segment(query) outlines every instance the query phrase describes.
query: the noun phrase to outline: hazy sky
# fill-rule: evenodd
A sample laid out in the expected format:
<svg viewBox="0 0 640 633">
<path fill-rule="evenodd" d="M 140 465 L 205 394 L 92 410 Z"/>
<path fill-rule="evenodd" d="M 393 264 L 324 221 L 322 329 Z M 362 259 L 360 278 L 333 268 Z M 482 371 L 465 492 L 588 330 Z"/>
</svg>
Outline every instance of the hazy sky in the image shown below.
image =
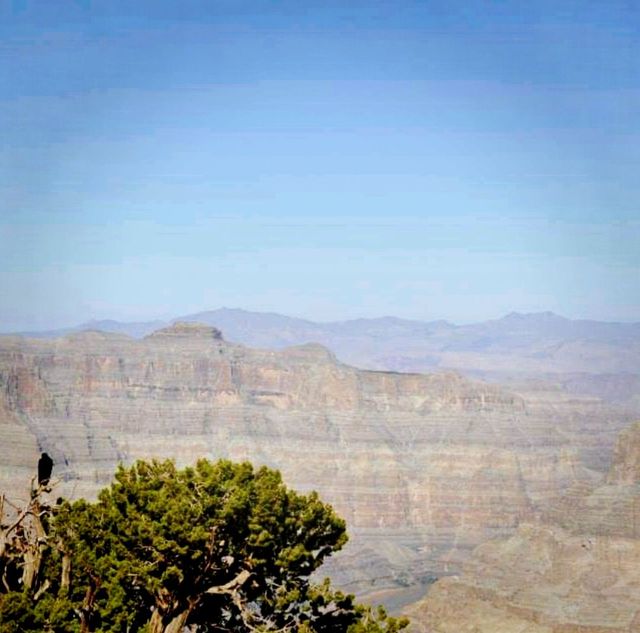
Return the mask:
<svg viewBox="0 0 640 633">
<path fill-rule="evenodd" d="M 423 319 L 444 318 L 461 323 L 499 316 L 509 311 L 553 310 L 566 316 L 640 321 L 640 4 L 633 1 L 345 1 L 186 0 L 38 2 L 0 0 L 0 330 L 58 327 L 91 318 L 146 319 L 226 306 L 273 311 L 321 320 L 389 314 Z"/>
</svg>

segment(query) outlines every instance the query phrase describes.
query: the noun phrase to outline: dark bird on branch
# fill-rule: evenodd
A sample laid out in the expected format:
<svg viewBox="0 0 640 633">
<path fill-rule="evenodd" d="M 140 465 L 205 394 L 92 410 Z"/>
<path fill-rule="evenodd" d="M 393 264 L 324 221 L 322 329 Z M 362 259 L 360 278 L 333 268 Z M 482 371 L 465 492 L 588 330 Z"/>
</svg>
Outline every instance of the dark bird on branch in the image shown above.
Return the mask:
<svg viewBox="0 0 640 633">
<path fill-rule="evenodd" d="M 52 473 L 53 465 L 53 461 L 49 455 L 45 452 L 43 452 L 38 462 L 38 482 L 39 486 L 46 486 L 49 482 Z"/>
</svg>

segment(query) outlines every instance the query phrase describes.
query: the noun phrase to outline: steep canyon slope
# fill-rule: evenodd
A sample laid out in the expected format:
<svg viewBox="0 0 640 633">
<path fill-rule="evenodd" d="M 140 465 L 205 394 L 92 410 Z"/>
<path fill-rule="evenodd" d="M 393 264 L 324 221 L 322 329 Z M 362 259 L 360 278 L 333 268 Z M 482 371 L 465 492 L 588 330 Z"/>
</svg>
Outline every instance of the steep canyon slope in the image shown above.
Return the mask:
<svg viewBox="0 0 640 633">
<path fill-rule="evenodd" d="M 589 486 L 605 466 L 616 432 L 628 421 L 595 398 L 580 397 L 544 387 L 523 394 L 447 372 L 428 375 L 359 370 L 338 362 L 326 348 L 310 344 L 278 350 L 252 349 L 226 342 L 216 328 L 192 323 L 177 323 L 138 340 L 121 334 L 82 332 L 55 339 L 0 337 L 0 488 L 16 494 L 24 490 L 41 449 L 53 456 L 61 493 L 73 496 L 92 495 L 109 480 L 118 461 L 169 456 L 184 464 L 200 457 L 246 459 L 281 469 L 288 484 L 302 490 L 316 489 L 346 518 L 353 539 L 331 568 L 332 575 L 344 588 L 397 604 L 440 574 L 457 570 L 475 546 L 490 538 L 508 535 L 576 486 Z"/>
<path fill-rule="evenodd" d="M 640 422 L 621 433 L 609 474 L 596 484 L 577 484 L 536 522 L 521 525 L 515 534 L 506 540 L 496 540 L 479 546 L 464 567 L 464 575 L 440 580 L 431 589 L 426 599 L 410 609 L 415 623 L 414 630 L 432 633 L 459 633 L 464 630 L 480 633 L 637 633 L 640 629 Z"/>
</svg>

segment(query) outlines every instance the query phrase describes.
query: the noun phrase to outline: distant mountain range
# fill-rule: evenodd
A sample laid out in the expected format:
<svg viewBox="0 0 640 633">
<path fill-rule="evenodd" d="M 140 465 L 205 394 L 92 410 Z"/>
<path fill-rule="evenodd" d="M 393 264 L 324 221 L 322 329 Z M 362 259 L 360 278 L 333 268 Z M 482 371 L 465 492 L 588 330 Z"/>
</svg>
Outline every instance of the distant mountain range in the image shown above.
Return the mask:
<svg viewBox="0 0 640 633">
<path fill-rule="evenodd" d="M 430 337 L 443 334 L 460 341 L 463 349 L 473 346 L 482 349 L 512 339 L 514 344 L 523 344 L 530 340 L 579 338 L 606 343 L 618 343 L 637 340 L 640 335 L 640 323 L 605 322 L 593 320 L 572 320 L 550 312 L 526 313 L 513 312 L 499 319 L 464 325 L 456 325 L 445 320 L 427 321 L 411 320 L 390 316 L 327 322 L 319 322 L 267 312 L 253 312 L 240 309 L 222 308 L 191 314 L 166 321 L 160 320 L 133 322 L 125 322 L 114 320 L 91 320 L 75 326 L 51 330 L 20 332 L 16 334 L 37 338 L 54 338 L 75 332 L 93 330 L 125 334 L 139 339 L 156 330 L 179 321 L 196 322 L 215 326 L 224 331 L 225 339 L 253 346 L 280 347 L 308 342 L 320 342 L 328 337 L 346 337 L 359 336 L 378 337 L 407 336 Z"/>
<path fill-rule="evenodd" d="M 75 326 L 50 330 L 42 330 L 17 332 L 16 334 L 30 338 L 56 338 L 78 332 L 87 331 L 99 331 L 124 334 L 136 338 L 141 338 L 156 330 L 166 326 L 167 322 L 159 320 L 140 322 L 122 322 L 108 319 L 106 320 L 91 320 Z"/>
<path fill-rule="evenodd" d="M 536 379 L 561 385 L 571 391 L 590 394 L 618 402 L 630 402 L 640 407 L 640 323 L 621 323 L 568 319 L 550 312 L 524 314 L 513 312 L 500 319 L 465 325 L 457 325 L 441 320 L 428 322 L 387 317 L 328 322 L 318 322 L 276 314 L 223 308 L 182 316 L 170 321 L 124 322 L 109 320 L 86 322 L 74 327 L 47 331 L 20 333 L 27 337 L 52 338 L 90 329 L 117 333 L 139 338 L 177 321 L 198 322 L 219 328 L 226 340 L 253 347 L 277 349 L 311 342 L 325 345 L 343 362 L 362 368 L 410 372 L 420 372 L 450 369 L 487 380 L 511 383 Z"/>
</svg>

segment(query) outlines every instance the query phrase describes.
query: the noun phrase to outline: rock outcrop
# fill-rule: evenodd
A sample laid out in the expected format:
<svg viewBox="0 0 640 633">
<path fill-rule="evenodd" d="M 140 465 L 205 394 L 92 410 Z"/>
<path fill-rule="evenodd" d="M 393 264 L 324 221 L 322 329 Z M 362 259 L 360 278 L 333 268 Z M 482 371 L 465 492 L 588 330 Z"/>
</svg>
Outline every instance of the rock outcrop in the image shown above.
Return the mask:
<svg viewBox="0 0 640 633">
<path fill-rule="evenodd" d="M 616 445 L 613 457 L 613 462 L 607 478 L 607 484 L 614 485 L 635 484 L 640 483 L 640 422 L 638 422 L 622 432 Z"/>
<path fill-rule="evenodd" d="M 612 466 L 602 485 L 573 490 L 546 513 L 542 522 L 521 525 L 515 534 L 506 540 L 495 540 L 479 546 L 465 565 L 463 576 L 441 579 L 433 586 L 426 599 L 409 610 L 415 621 L 414 630 L 432 633 L 459 633 L 467 630 L 476 633 L 637 633 L 640 629 L 640 445 L 640 422 L 622 433 L 616 447 Z"/>
<path fill-rule="evenodd" d="M 217 329 L 207 326 L 179 323 L 138 340 L 119 334 L 84 332 L 53 340 L 0 337 L 0 427 L 5 435 L 0 445 L 0 489 L 25 489 L 40 449 L 55 459 L 54 475 L 62 480 L 60 492 L 69 496 L 91 496 L 111 479 L 117 461 L 170 456 L 183 465 L 200 457 L 246 459 L 281 469 L 288 483 L 301 490 L 317 489 L 346 519 L 353 539 L 331 570 L 343 587 L 361 594 L 374 593 L 394 605 L 397 595 L 459 568 L 474 546 L 490 538 L 511 534 L 522 521 L 530 521 L 572 487 L 590 485 L 595 474 L 584 466 L 603 469 L 616 429 L 607 409 L 597 400 L 544 391 L 520 394 L 448 373 L 426 375 L 360 370 L 341 364 L 327 349 L 311 343 L 278 351 L 251 349 L 225 342 Z"/>
</svg>

